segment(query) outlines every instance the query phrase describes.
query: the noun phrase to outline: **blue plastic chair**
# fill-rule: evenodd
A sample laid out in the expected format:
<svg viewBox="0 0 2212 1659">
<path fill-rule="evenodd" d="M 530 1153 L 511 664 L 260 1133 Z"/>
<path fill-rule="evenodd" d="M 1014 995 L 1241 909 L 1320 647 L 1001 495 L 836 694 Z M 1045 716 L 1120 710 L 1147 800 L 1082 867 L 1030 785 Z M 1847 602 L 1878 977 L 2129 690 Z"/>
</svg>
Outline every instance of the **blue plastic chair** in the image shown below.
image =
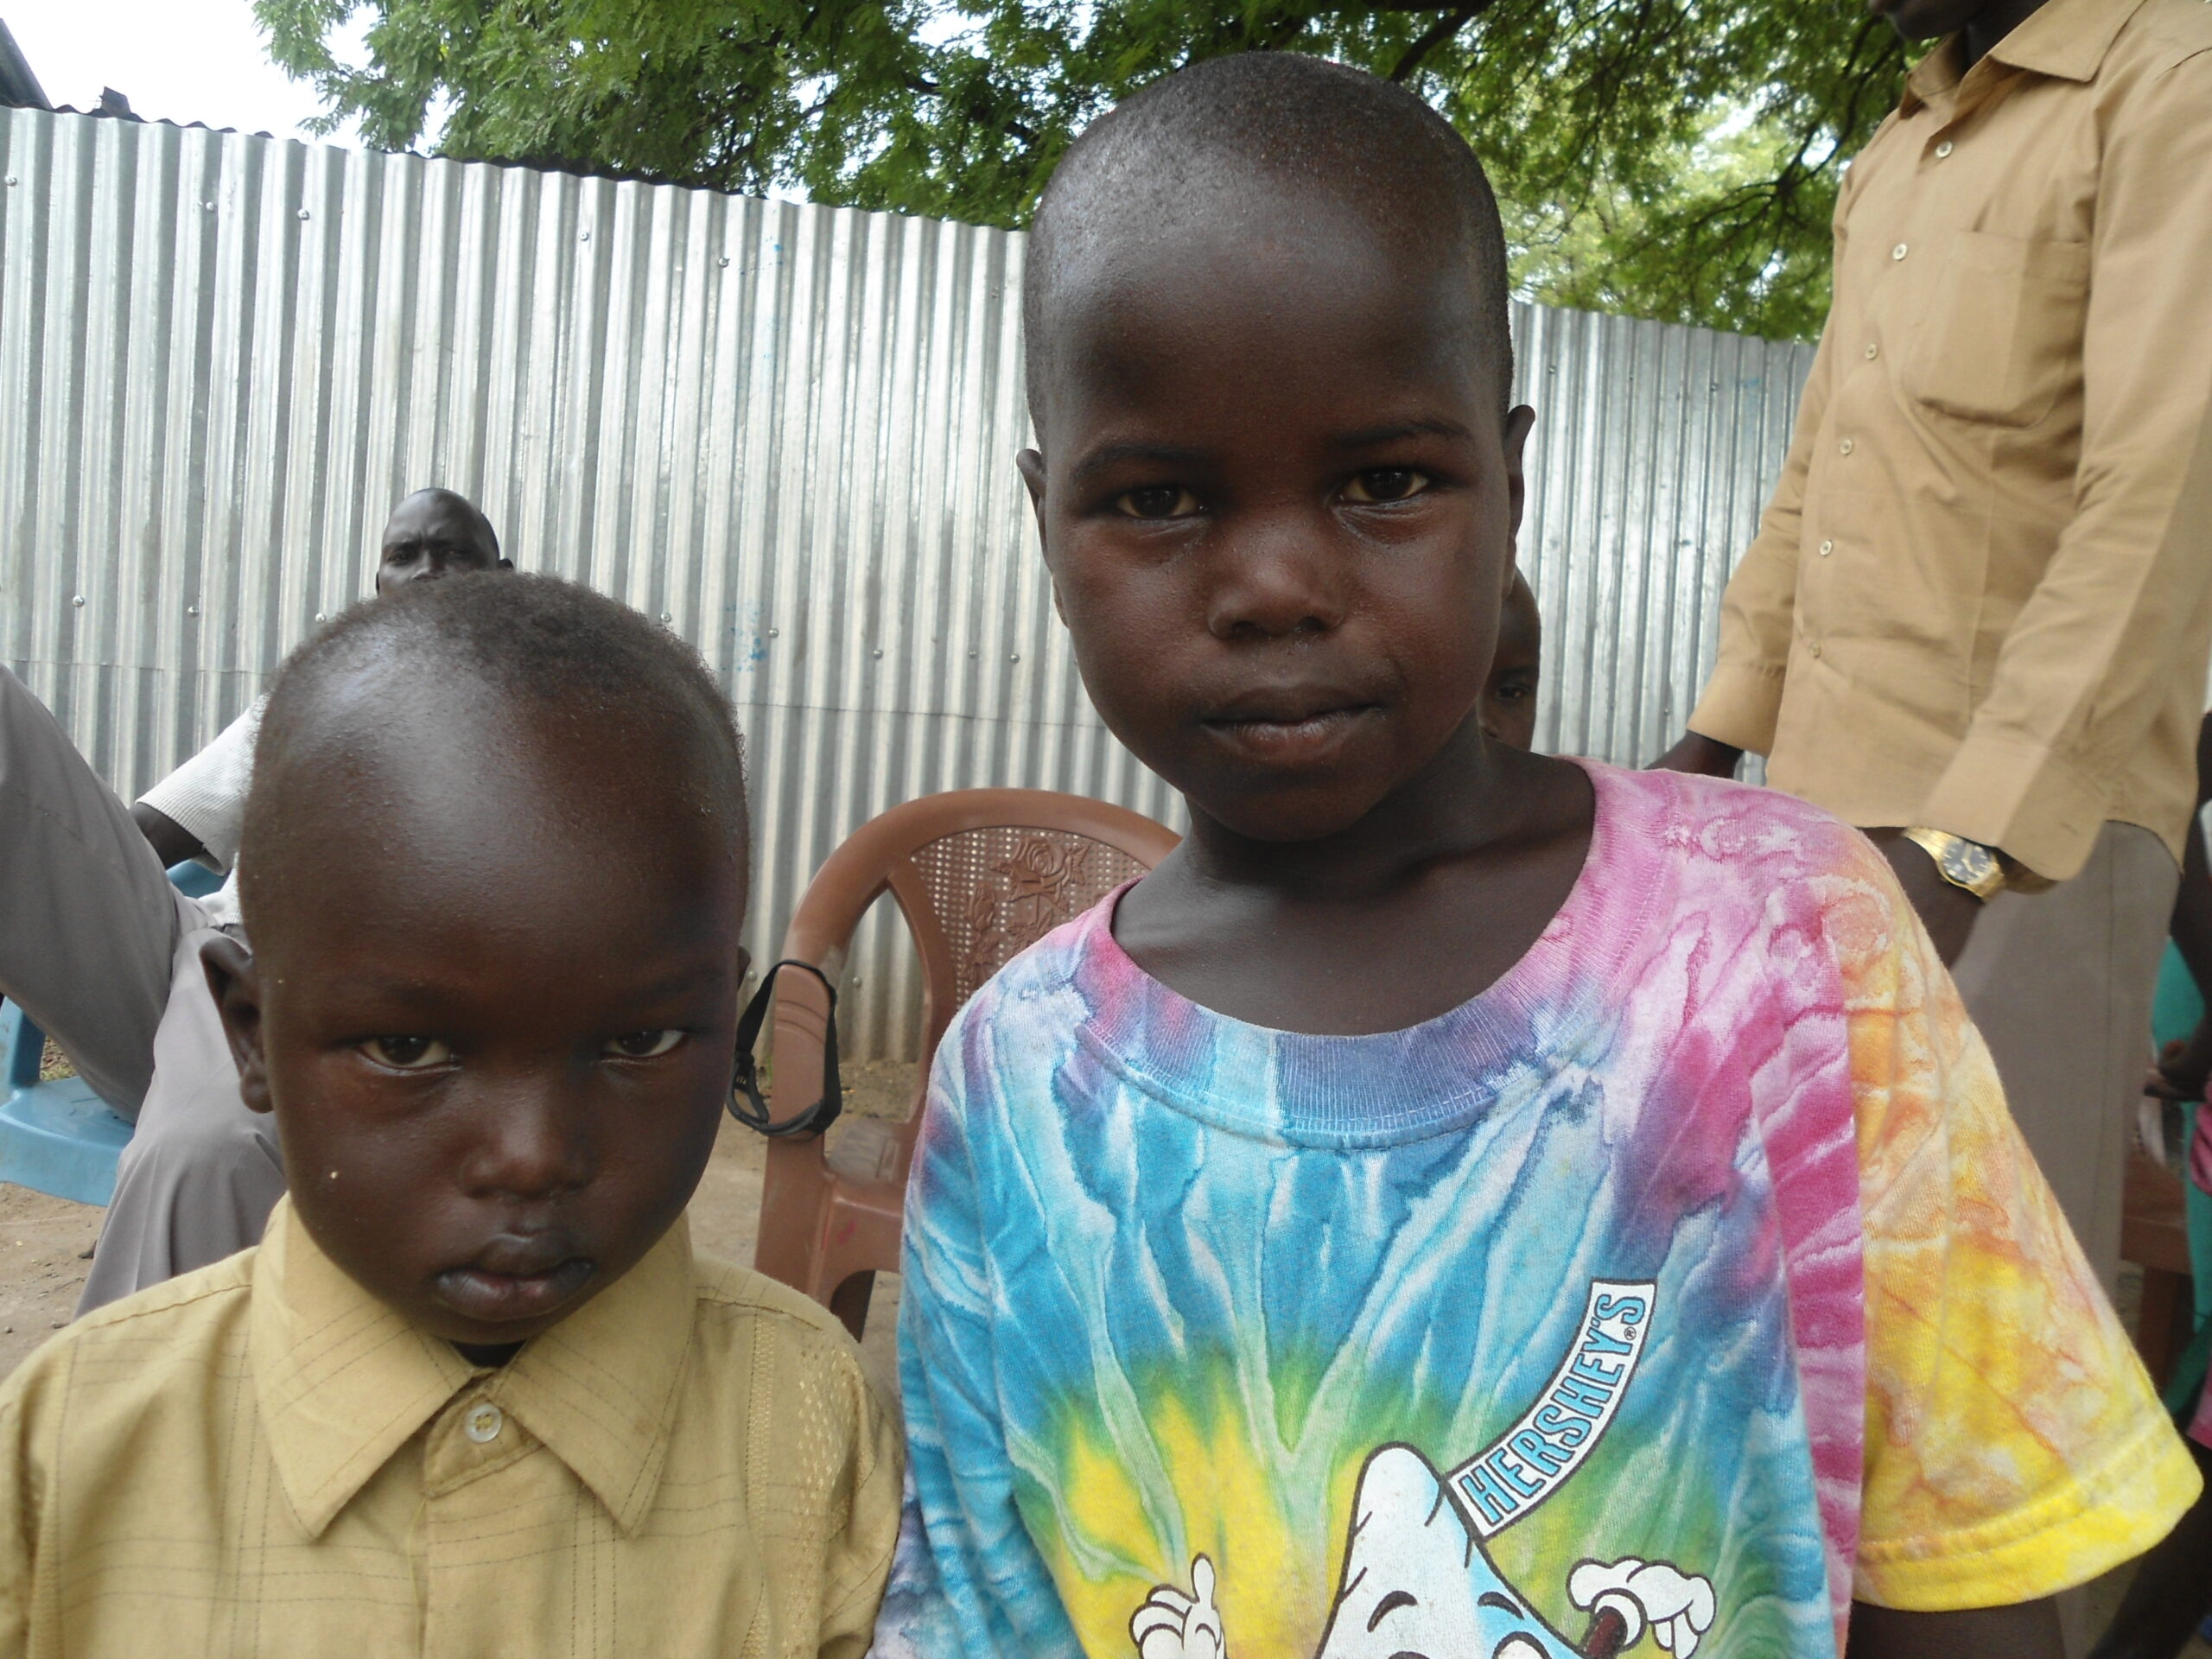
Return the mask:
<svg viewBox="0 0 2212 1659">
<path fill-rule="evenodd" d="M 45 1034 L 13 1002 L 0 1004 L 0 1180 L 75 1202 L 105 1206 L 112 1196 L 119 1154 L 132 1135 L 134 1126 L 107 1106 L 80 1078 L 40 1081 Z M 169 879 L 190 896 L 206 896 L 219 888 L 222 879 L 195 862 L 171 868 Z"/>
<path fill-rule="evenodd" d="M 5 1060 L 5 1099 L 0 1101 L 0 1179 L 38 1192 L 85 1204 L 105 1205 L 112 1195 L 119 1153 L 132 1134 L 132 1125 L 114 1112 L 79 1077 L 40 1081 L 45 1034 L 12 1002 L 0 1007 L 0 1057 Z"/>
</svg>

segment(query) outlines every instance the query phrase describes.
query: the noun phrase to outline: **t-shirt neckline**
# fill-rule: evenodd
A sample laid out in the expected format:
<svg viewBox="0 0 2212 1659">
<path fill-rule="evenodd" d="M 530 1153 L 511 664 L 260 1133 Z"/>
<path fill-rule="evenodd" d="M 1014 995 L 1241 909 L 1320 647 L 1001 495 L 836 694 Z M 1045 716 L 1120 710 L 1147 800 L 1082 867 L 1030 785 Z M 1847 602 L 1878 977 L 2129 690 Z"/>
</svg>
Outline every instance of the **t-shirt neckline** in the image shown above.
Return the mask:
<svg viewBox="0 0 2212 1659">
<path fill-rule="evenodd" d="M 1656 879 L 1656 861 L 1626 856 L 1650 810 L 1630 779 L 1599 763 L 1576 760 L 1591 779 L 1595 800 L 1590 845 L 1569 893 L 1534 942 L 1495 982 L 1464 1002 L 1408 1028 L 1355 1035 L 1311 1034 L 1260 1026 L 1204 1007 L 1145 972 L 1112 937 L 1112 916 L 1129 883 L 1114 892 L 1086 918 L 1076 975 L 1092 1011 L 1078 1029 L 1084 1045 L 1136 1087 L 1168 1106 L 1226 1130 L 1296 1145 L 1342 1147 L 1393 1144 L 1465 1128 L 1488 1111 L 1502 1091 L 1548 1075 L 1598 1011 L 1642 922 Z"/>
</svg>

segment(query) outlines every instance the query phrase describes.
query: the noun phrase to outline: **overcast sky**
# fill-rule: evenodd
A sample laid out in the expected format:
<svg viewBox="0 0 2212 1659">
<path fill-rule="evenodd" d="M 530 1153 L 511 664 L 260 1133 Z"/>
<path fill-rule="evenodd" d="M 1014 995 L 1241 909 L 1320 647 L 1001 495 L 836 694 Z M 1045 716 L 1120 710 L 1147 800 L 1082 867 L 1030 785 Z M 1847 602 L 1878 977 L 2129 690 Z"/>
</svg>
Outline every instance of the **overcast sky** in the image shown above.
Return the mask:
<svg viewBox="0 0 2212 1659">
<path fill-rule="evenodd" d="M 270 60 L 249 0 L 0 0 L 0 14 L 51 102 L 86 110 L 96 105 L 105 86 L 124 94 L 135 112 L 143 118 L 308 138 L 299 126 L 321 109 L 307 85 L 293 82 Z M 321 142 L 353 143 L 349 132 Z"/>
</svg>

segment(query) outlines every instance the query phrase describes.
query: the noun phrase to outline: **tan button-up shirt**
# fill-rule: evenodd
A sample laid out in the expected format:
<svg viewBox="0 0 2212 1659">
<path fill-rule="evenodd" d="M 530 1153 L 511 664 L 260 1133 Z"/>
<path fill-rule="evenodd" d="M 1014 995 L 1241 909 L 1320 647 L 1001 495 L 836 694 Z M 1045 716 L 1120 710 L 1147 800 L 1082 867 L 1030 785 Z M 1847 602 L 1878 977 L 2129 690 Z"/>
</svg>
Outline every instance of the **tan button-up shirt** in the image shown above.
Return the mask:
<svg viewBox="0 0 2212 1659">
<path fill-rule="evenodd" d="M 283 1204 L 258 1249 L 103 1309 L 46 1344 L 0 1389 L 0 1656 L 370 1659 L 421 1655 L 746 1659 L 862 1653 L 898 1529 L 903 1455 L 841 1328 L 799 1294 L 744 1269 L 695 1263 L 682 1222 L 630 1273 L 497 1371 L 477 1369 L 360 1289 L 322 1254 Z"/>
<path fill-rule="evenodd" d="M 1835 216 L 1835 292 L 1781 484 L 1724 598 L 1719 664 L 1688 725 L 1707 736 L 1770 755 L 1768 779 L 1862 826 L 1929 825 L 1998 847 L 2051 879 L 2075 874 L 2107 819 L 2143 824 L 2177 850 L 2195 797 L 2194 751 L 2212 630 L 2212 10 L 2203 0 L 2050 0 L 1967 72 L 1954 37 L 1911 72 L 1902 103 L 1850 168 Z"/>
</svg>

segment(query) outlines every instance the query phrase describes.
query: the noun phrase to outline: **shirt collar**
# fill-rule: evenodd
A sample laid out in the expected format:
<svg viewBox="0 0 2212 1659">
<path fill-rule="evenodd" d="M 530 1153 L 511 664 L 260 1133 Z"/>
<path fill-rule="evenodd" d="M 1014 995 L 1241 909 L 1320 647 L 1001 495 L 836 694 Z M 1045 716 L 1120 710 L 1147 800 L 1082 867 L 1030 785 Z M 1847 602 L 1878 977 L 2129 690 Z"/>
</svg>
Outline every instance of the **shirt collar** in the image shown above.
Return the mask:
<svg viewBox="0 0 2212 1659">
<path fill-rule="evenodd" d="M 2117 36 L 2141 5 L 2144 0 L 2050 0 L 1989 51 L 1988 57 L 2010 67 L 2058 79 L 2083 82 L 2094 80 Z"/>
<path fill-rule="evenodd" d="M 2140 7 L 2144 0 L 2049 0 L 1988 52 L 1988 60 L 2007 67 L 2081 83 L 2094 80 L 2119 33 Z M 1901 111 L 1906 115 L 1957 90 L 1965 75 L 1963 35 L 1948 35 L 1909 73 Z"/>
<path fill-rule="evenodd" d="M 256 1262 L 248 1351 L 265 1439 L 291 1506 L 309 1535 L 317 1537 L 370 1479 L 458 1394 L 474 1383 L 552 1452 L 601 1500 L 625 1534 L 633 1531 L 650 1508 L 660 1477 L 694 1319 L 694 1283 L 687 1224 L 682 1217 L 632 1270 L 559 1325 L 533 1339 L 498 1374 L 474 1369 L 447 1343 L 421 1330 L 353 1281 L 320 1249 L 285 1200 L 273 1212 Z"/>
</svg>

